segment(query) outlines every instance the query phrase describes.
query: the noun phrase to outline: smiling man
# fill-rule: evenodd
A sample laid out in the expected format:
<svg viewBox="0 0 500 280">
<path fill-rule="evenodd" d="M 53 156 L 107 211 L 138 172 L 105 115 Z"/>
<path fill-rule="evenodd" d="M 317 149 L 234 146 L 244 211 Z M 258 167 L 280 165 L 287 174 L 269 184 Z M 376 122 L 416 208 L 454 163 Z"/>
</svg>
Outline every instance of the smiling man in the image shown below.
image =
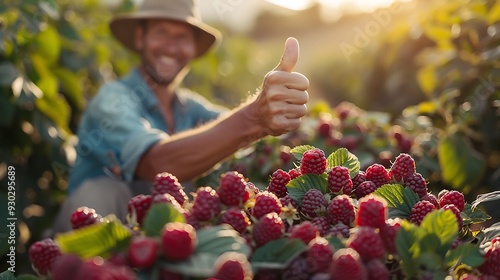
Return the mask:
<svg viewBox="0 0 500 280">
<path fill-rule="evenodd" d="M 125 46 L 139 55 L 142 62 L 125 77 L 102 86 L 95 98 L 90 102 L 80 124 L 78 134 L 77 159 L 70 175 L 68 197 L 54 226 L 56 232 L 70 230 L 70 214 L 81 206 L 87 206 L 95 209 L 101 215 L 114 214 L 123 220 L 127 212 L 127 203 L 133 195 L 151 192 L 151 183 L 157 173 L 166 171 L 173 174 L 181 181 L 193 179 L 236 151 L 267 135 L 277 136 L 297 129 L 306 111 L 308 81 L 305 76 L 292 71 L 298 59 L 298 42 L 290 37 L 285 43 L 285 48 L 279 64 L 264 77 L 260 91 L 232 111 L 212 104 L 201 96 L 179 86 L 188 71 L 189 63 L 207 52 L 221 37 L 219 32 L 201 21 L 197 3 L 192 0 L 145 0 L 142 6 L 134 13 L 119 16 L 112 20 L 110 27 L 113 35 Z"/>
</svg>

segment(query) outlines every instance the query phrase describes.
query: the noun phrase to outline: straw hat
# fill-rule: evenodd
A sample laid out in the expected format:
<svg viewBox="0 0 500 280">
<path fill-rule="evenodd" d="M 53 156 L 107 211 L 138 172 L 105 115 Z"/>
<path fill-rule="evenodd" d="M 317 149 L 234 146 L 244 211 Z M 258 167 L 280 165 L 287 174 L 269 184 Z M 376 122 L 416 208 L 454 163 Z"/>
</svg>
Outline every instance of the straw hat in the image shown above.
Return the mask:
<svg viewBox="0 0 500 280">
<path fill-rule="evenodd" d="M 196 39 L 197 49 L 197 57 L 201 56 L 210 49 L 210 47 L 218 43 L 222 37 L 220 32 L 216 29 L 202 22 L 197 0 L 145 0 L 136 12 L 129 13 L 116 16 L 110 23 L 110 29 L 112 33 L 121 43 L 132 51 L 137 52 L 134 41 L 135 28 L 140 21 L 146 19 L 168 19 L 187 23 L 194 27 L 198 30 Z"/>
</svg>

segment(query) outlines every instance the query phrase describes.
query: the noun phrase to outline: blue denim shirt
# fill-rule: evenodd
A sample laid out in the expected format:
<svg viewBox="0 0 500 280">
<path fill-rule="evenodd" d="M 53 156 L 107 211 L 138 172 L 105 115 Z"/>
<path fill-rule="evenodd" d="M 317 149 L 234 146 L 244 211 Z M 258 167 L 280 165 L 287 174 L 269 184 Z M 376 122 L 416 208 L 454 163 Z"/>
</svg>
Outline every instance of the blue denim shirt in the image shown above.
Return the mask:
<svg viewBox="0 0 500 280">
<path fill-rule="evenodd" d="M 72 193 L 83 181 L 101 176 L 109 176 L 132 183 L 138 162 L 143 154 L 153 145 L 162 139 L 169 137 L 167 127 L 159 106 L 159 101 L 141 76 L 139 71 L 136 67 L 125 78 L 104 85 L 90 102 L 81 120 L 78 131 L 79 142 L 76 148 L 77 157 L 69 177 L 68 193 Z M 186 89 L 178 89 L 172 107 L 175 122 L 174 133 L 189 129 L 216 118 L 226 109 L 212 104 L 201 96 Z"/>
</svg>

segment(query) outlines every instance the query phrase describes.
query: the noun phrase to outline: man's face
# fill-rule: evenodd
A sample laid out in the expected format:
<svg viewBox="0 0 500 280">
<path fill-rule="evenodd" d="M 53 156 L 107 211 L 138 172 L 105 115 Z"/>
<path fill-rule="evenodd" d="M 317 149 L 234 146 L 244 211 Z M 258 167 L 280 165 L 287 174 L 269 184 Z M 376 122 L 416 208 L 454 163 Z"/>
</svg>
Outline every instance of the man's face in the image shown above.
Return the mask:
<svg viewBox="0 0 500 280">
<path fill-rule="evenodd" d="M 196 53 L 195 35 L 192 27 L 187 24 L 179 22 L 166 20 L 148 20 L 137 30 L 136 39 L 136 45 L 141 56 L 143 67 L 147 72 L 157 83 L 166 85 L 172 82 L 183 68 L 195 57 Z"/>
</svg>

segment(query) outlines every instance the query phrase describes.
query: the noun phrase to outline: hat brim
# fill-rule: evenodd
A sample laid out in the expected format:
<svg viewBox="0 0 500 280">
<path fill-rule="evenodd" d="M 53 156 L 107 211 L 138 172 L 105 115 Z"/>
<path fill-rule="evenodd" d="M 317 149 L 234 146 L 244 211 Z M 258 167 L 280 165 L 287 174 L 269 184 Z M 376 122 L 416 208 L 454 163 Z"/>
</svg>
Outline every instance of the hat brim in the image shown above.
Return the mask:
<svg viewBox="0 0 500 280">
<path fill-rule="evenodd" d="M 197 50 L 196 57 L 199 57 L 203 55 L 211 48 L 215 47 L 220 43 L 222 36 L 218 30 L 200 21 L 193 17 L 177 17 L 174 15 L 170 15 L 166 16 L 165 13 L 146 11 L 148 12 L 139 12 L 117 16 L 111 21 L 109 25 L 112 35 L 126 47 L 134 52 L 138 51 L 135 46 L 135 29 L 141 20 L 154 19 L 165 19 L 188 23 L 196 29 L 196 46 Z"/>
</svg>

